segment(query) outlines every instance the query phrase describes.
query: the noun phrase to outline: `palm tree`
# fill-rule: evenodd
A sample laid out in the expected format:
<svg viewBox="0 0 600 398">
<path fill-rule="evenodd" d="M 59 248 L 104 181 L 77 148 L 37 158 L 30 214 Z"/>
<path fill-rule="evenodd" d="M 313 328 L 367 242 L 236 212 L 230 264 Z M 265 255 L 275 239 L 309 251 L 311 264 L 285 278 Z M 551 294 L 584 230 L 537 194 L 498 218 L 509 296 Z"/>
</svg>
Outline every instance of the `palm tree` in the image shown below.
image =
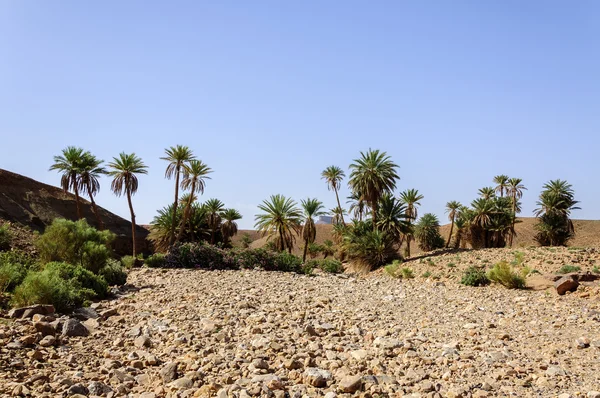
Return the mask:
<svg viewBox="0 0 600 398">
<path fill-rule="evenodd" d="M 332 220 L 332 224 L 344 224 L 344 221 L 343 216 L 348 214 L 345 209 L 344 209 L 340 207 L 336 207 L 332 209 L 331 208 L 330 213 L 333 215 Z"/>
<path fill-rule="evenodd" d="M 513 243 L 513 238 L 515 234 L 515 230 L 516 214 L 520 212 L 519 204 L 518 200 L 522 198 L 523 194 L 523 190 L 528 190 L 522 183 L 522 179 L 518 178 L 510 178 L 508 182 L 508 186 L 506 192 L 510 196 L 512 205 L 512 211 L 514 215 L 511 230 L 511 234 L 509 239 L 511 248 Z"/>
<path fill-rule="evenodd" d="M 446 245 L 446 248 L 448 248 L 450 243 L 454 227 L 455 222 L 459 211 L 462 206 L 458 201 L 451 201 L 446 204 L 446 213 L 448 213 L 448 218 L 451 222 L 451 227 Z"/>
<path fill-rule="evenodd" d="M 500 193 L 500 197 L 504 197 L 504 192 L 508 192 L 509 182 L 509 177 L 505 175 L 499 175 L 494 177 L 493 182 L 498 185 L 494 188 L 496 193 Z"/>
<path fill-rule="evenodd" d="M 54 163 L 49 170 L 58 170 L 61 174 L 61 187 L 66 192 L 73 191 L 75 195 L 78 220 L 79 219 L 83 218 L 81 212 L 78 180 L 84 155 L 84 149 L 72 146 L 69 146 L 63 150 L 61 156 L 54 156 Z"/>
<path fill-rule="evenodd" d="M 492 217 L 494 210 L 494 202 L 490 199 L 478 198 L 472 202 L 471 206 L 473 209 L 473 216 L 472 223 L 479 231 L 483 231 L 483 243 L 484 247 L 489 247 L 489 240 L 488 227 L 492 221 Z"/>
<path fill-rule="evenodd" d="M 341 182 L 345 176 L 345 174 L 342 169 L 336 166 L 329 166 L 321 173 L 322 179 L 326 180 L 327 185 L 329 190 L 334 190 L 336 197 L 337 203 L 339 208 L 341 208 L 338 192 L 340 188 Z M 342 214 L 341 219 L 342 223 L 345 223 Z"/>
<path fill-rule="evenodd" d="M 181 188 L 185 190 L 190 190 L 190 194 L 188 199 L 180 225 L 178 235 L 175 242 L 180 241 L 185 231 L 185 226 L 189 219 L 193 201 L 195 200 L 195 194 L 199 193 L 203 195 L 207 179 L 211 179 L 208 176 L 212 171 L 206 164 L 199 160 L 194 159 L 183 165 L 183 178 L 181 182 Z"/>
<path fill-rule="evenodd" d="M 385 152 L 370 149 L 365 153 L 361 152 L 361 157 L 354 160 L 350 166 L 351 172 L 349 181 L 349 185 L 352 191 L 358 194 L 370 205 L 372 213 L 372 220 L 373 230 L 377 230 L 377 221 L 378 203 L 381 197 L 386 193 L 390 193 L 396 188 L 396 182 L 399 178 L 396 170 L 398 167 Z"/>
<path fill-rule="evenodd" d="M 444 247 L 444 240 L 440 234 L 439 231 L 440 224 L 437 216 L 431 213 L 426 213 L 419 220 L 415 227 L 415 235 L 418 240 L 420 248 L 424 251 L 430 251 Z"/>
<path fill-rule="evenodd" d="M 322 202 L 315 198 L 309 198 L 305 200 L 301 200 L 301 204 L 304 214 L 303 214 L 305 221 L 302 230 L 302 236 L 305 243 L 303 254 L 303 262 L 305 262 L 308 248 L 308 246 L 314 242 L 316 238 L 316 228 L 314 218 L 326 214 L 323 210 L 324 208 Z"/>
<path fill-rule="evenodd" d="M 275 243 L 276 250 L 284 251 L 287 247 L 290 253 L 291 253 L 295 239 L 294 235 L 299 233 L 302 220 L 302 214 L 295 201 L 282 195 L 278 194 L 271 196 L 269 200 L 265 200 L 257 207 L 265 213 L 255 215 L 255 228 L 264 235 L 269 233 L 269 240 L 274 233 L 277 237 Z"/>
<path fill-rule="evenodd" d="M 400 202 L 406 206 L 405 214 L 409 224 L 412 225 L 418 217 L 418 213 L 417 206 L 421 205 L 420 201 L 425 197 L 415 189 L 408 189 L 401 193 L 400 194 Z M 409 233 L 405 234 L 406 238 L 407 246 L 406 251 L 407 257 L 410 257 L 410 246 L 412 239 L 412 232 L 411 234 L 412 228 L 409 228 Z"/>
<path fill-rule="evenodd" d="M 352 192 L 347 198 L 348 199 L 346 203 L 350 205 L 350 212 L 353 213 L 354 218 L 359 219 L 357 220 L 362 221 L 364 213 L 367 211 L 367 206 L 364 200 L 360 194 L 356 192 Z"/>
<path fill-rule="evenodd" d="M 92 208 L 97 220 L 100 231 L 105 228 L 94 200 L 94 196 L 99 192 L 100 188 L 99 179 L 101 175 L 105 175 L 107 172 L 105 168 L 101 166 L 104 161 L 98 159 L 89 152 L 85 152 L 83 155 L 78 181 L 79 189 L 82 193 L 86 193 L 89 195 Z"/>
<path fill-rule="evenodd" d="M 495 189 L 491 187 L 486 187 L 479 189 L 479 193 L 481 198 L 485 200 L 488 200 L 493 198 L 494 196 L 495 198 Z"/>
<path fill-rule="evenodd" d="M 135 231 L 136 227 L 135 220 L 135 215 L 132 204 L 131 197 L 137 192 L 138 186 L 138 181 L 137 174 L 148 174 L 147 167 L 143 162 L 142 159 L 136 156 L 135 153 L 127 154 L 123 152 L 117 157 L 113 158 L 113 162 L 108 163 L 110 170 L 108 174 L 114 178 L 111 184 L 111 189 L 117 196 L 121 196 L 124 192 L 127 197 L 129 207 L 131 216 L 132 230 L 132 254 L 135 260 L 137 254 L 136 249 L 136 238 Z"/>
<path fill-rule="evenodd" d="M 225 204 L 218 199 L 213 198 L 208 200 L 204 203 L 204 207 L 206 211 L 207 220 L 209 227 L 211 231 L 211 244 L 215 244 L 215 239 L 216 233 L 219 229 L 221 224 L 222 219 L 221 215 L 225 208 Z"/>
<path fill-rule="evenodd" d="M 169 163 L 165 172 L 165 176 L 168 180 L 175 176 L 175 197 L 173 205 L 173 212 L 172 222 L 176 222 L 175 213 L 177 209 L 179 198 L 180 177 L 182 169 L 185 163 L 195 159 L 195 157 L 190 149 L 186 146 L 177 145 L 177 146 L 169 148 L 165 150 L 165 156 L 159 159 L 168 161 Z M 175 240 L 175 236 L 176 224 L 173 224 L 171 229 L 170 244 L 173 244 Z"/>
<path fill-rule="evenodd" d="M 410 225 L 406 212 L 406 208 L 403 203 L 397 200 L 390 194 L 386 194 L 382 196 L 379 205 L 377 227 L 381 232 L 388 234 L 397 242 L 402 235 L 403 234 L 407 234 L 410 230 Z"/>
<path fill-rule="evenodd" d="M 228 246 L 230 243 L 230 239 L 238 233 L 238 227 L 236 221 L 241 219 L 242 215 L 235 209 L 227 209 L 222 212 L 221 217 L 226 221 L 221 224 L 221 230 L 225 246 Z"/>
</svg>

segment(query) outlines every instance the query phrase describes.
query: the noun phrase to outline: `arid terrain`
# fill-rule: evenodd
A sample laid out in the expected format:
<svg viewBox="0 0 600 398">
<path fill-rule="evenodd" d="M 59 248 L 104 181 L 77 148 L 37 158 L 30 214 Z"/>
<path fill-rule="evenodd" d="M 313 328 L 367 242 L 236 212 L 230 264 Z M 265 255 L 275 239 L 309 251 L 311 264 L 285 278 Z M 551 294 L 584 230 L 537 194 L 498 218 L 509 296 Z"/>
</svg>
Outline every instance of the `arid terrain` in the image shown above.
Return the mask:
<svg viewBox="0 0 600 398">
<path fill-rule="evenodd" d="M 37 315 L 35 327 L 31 320 L 3 321 L 0 330 L 0 392 L 7 395 L 62 396 L 69 394 L 144 397 L 353 396 L 478 397 L 495 396 L 540 397 L 600 396 L 599 353 L 600 292 L 596 283 L 580 287 L 575 293 L 558 296 L 551 285 L 525 290 L 510 290 L 497 285 L 476 288 L 459 285 L 460 276 L 466 267 L 515 257 L 512 249 L 451 253 L 405 263 L 415 271 L 415 279 L 395 280 L 382 271 L 365 276 L 318 274 L 314 276 L 262 271 L 134 270 L 118 298 L 93 305 L 100 318 L 85 321 L 90 336 L 49 338 L 53 344 L 39 341 L 44 334 L 54 334 L 46 327 L 52 319 Z M 578 264 L 583 272 L 592 270 L 600 258 L 595 249 L 523 249 L 524 264 L 539 271 L 532 278 L 550 277 L 564 264 Z M 431 277 L 420 276 L 429 270 Z"/>
</svg>

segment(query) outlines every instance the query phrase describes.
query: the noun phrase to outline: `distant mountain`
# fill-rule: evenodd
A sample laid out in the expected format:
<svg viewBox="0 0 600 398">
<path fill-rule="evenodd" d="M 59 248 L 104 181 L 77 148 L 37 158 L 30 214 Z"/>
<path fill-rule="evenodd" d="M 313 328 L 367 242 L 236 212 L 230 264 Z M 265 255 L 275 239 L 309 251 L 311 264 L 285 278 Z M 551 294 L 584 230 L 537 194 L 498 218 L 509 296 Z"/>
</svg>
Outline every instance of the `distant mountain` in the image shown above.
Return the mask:
<svg viewBox="0 0 600 398">
<path fill-rule="evenodd" d="M 19 225 L 28 227 L 32 230 L 42 232 L 55 218 L 64 218 L 77 221 L 77 212 L 74 194 L 65 192 L 61 189 L 6 170 L 0 169 L 0 220 L 8 221 Z M 131 222 L 98 206 L 98 210 L 106 229 L 111 231 L 117 235 L 113 246 L 116 252 L 122 255 L 131 254 Z M 136 239 L 138 243 L 138 251 L 148 251 L 150 247 L 146 239 L 149 231 L 141 226 L 136 227 Z M 96 219 L 92 211 L 91 203 L 81 197 L 81 208 L 84 217 L 90 225 L 98 227 Z"/>
</svg>

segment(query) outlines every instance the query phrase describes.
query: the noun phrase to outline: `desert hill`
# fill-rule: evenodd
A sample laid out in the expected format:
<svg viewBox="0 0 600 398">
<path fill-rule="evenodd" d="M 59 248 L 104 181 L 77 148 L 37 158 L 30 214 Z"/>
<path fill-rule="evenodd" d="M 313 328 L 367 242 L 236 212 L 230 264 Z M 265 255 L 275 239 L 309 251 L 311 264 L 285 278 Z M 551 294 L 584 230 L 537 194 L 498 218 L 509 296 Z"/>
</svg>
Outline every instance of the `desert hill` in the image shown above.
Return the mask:
<svg viewBox="0 0 600 398">
<path fill-rule="evenodd" d="M 600 247 L 600 220 L 573 220 L 576 232 L 575 238 L 569 242 L 569 246 L 574 247 Z M 536 218 L 530 217 L 523 217 L 518 219 L 520 222 L 515 226 L 517 234 L 514 241 L 513 247 L 520 247 L 537 246 L 534 237 L 536 232 L 534 227 L 536 223 Z M 332 225 L 316 224 L 317 232 L 316 243 L 321 244 L 328 239 L 332 240 Z M 244 230 L 239 233 L 247 233 L 252 237 L 253 241 L 250 247 L 257 248 L 262 247 L 267 243 L 268 237 L 262 237 L 257 231 Z M 303 242 L 301 237 L 297 237 L 293 252 L 296 254 L 301 254 L 303 249 Z M 440 231 L 441 234 L 446 240 L 450 231 L 450 224 L 441 226 Z M 414 242 L 411 245 L 411 255 L 421 254 L 421 251 Z"/>
<path fill-rule="evenodd" d="M 76 203 L 74 194 L 65 192 L 61 189 L 6 170 L 0 169 L 0 219 L 15 225 L 14 229 L 22 245 L 27 240 L 25 236 L 28 229 L 41 232 L 56 218 L 77 219 Z M 120 254 L 131 254 L 131 222 L 98 206 L 98 210 L 106 228 L 117 235 L 114 244 L 115 251 Z M 82 198 L 81 203 L 82 212 L 84 217 L 90 225 L 98 227 L 90 202 Z M 138 226 L 136 230 L 136 238 L 138 242 L 138 250 L 143 251 L 149 248 L 146 238 L 148 230 Z"/>
</svg>

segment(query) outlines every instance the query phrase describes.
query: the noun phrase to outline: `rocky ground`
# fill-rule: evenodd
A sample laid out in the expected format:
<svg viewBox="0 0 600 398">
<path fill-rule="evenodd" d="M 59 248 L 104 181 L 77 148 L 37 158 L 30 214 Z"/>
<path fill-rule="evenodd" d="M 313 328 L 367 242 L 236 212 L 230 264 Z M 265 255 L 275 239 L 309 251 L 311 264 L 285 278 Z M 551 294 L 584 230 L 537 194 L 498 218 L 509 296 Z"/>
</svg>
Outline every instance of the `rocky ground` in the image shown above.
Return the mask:
<svg viewBox="0 0 600 398">
<path fill-rule="evenodd" d="M 84 322 L 42 314 L 15 320 L 0 319 L 0 394 L 30 396 L 231 397 L 265 396 L 284 397 L 352 396 L 373 397 L 483 397 L 504 396 L 527 397 L 600 397 L 600 334 L 600 296 L 596 287 L 582 286 L 576 293 L 559 296 L 552 290 L 509 290 L 496 285 L 475 288 L 459 285 L 457 278 L 463 268 L 490 258 L 512 257 L 511 250 L 453 254 L 432 257 L 433 264 L 416 260 L 406 265 L 415 268 L 415 279 L 397 280 L 379 271 L 366 276 L 320 274 L 313 276 L 257 271 L 135 270 L 130 273 L 128 283 L 134 287 L 113 300 L 94 304 L 94 308 L 77 314 Z M 526 260 L 542 273 L 550 273 L 577 258 L 583 269 L 591 270 L 600 256 L 593 250 L 578 251 L 533 249 L 526 253 Z"/>
</svg>

